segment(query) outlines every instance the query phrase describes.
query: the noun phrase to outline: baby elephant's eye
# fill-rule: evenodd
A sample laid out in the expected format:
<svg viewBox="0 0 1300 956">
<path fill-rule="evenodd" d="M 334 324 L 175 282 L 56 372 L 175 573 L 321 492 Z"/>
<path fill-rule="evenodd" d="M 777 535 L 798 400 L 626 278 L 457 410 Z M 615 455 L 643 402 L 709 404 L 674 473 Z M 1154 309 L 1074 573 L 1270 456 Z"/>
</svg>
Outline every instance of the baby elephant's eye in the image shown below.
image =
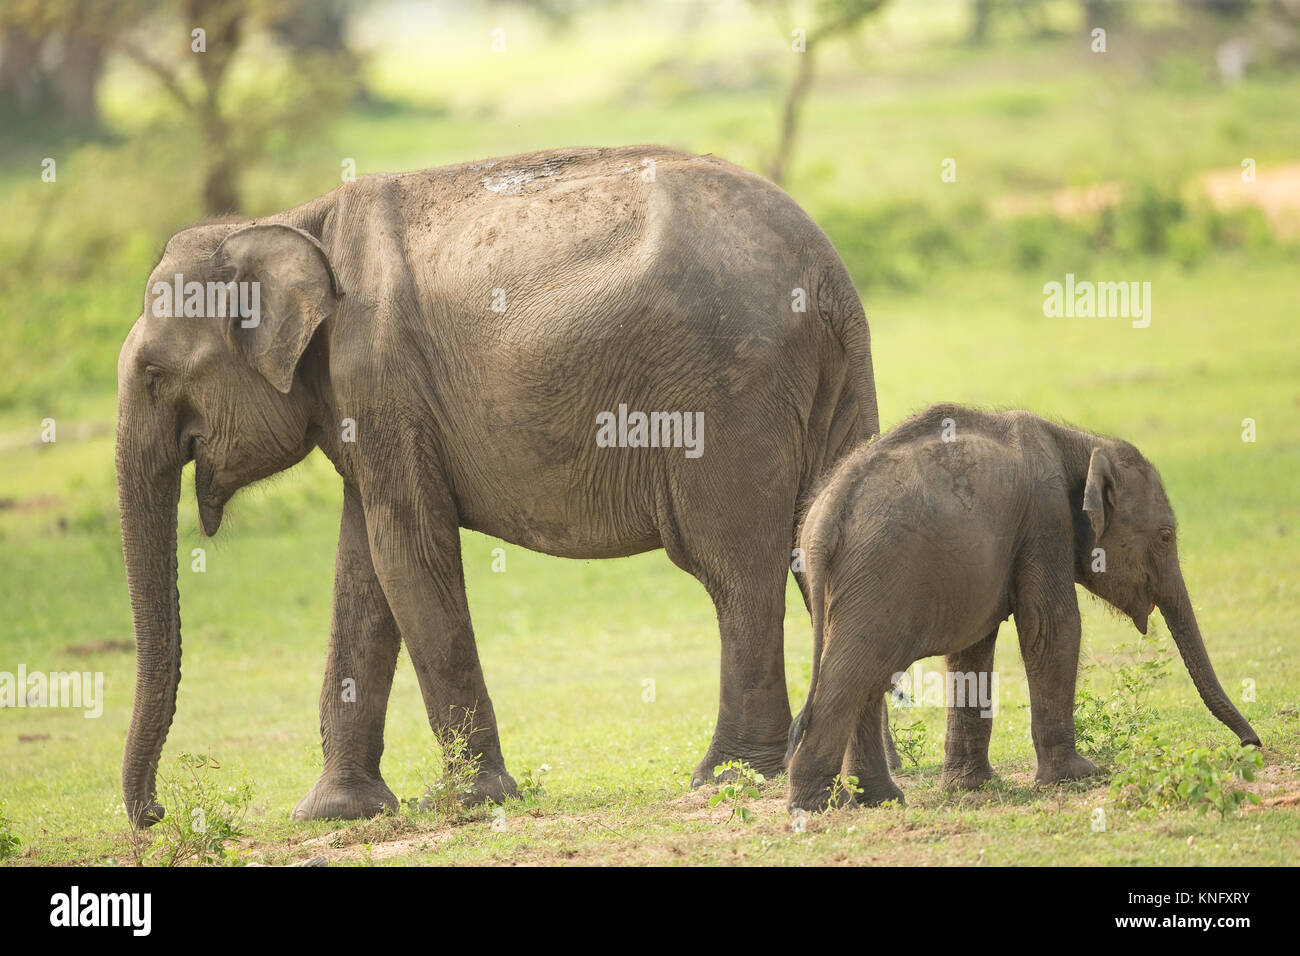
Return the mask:
<svg viewBox="0 0 1300 956">
<path fill-rule="evenodd" d="M 1160 530 L 1159 536 L 1162 543 L 1169 543 L 1173 537 L 1173 530 L 1166 528 Z"/>
</svg>

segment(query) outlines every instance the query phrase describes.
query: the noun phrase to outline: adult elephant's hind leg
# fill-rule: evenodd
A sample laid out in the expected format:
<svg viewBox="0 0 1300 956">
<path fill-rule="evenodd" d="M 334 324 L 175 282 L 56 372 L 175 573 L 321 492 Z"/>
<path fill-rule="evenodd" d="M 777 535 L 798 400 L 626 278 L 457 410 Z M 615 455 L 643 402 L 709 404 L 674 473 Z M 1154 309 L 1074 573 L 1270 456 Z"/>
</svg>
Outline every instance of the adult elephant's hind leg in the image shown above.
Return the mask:
<svg viewBox="0 0 1300 956">
<path fill-rule="evenodd" d="M 710 748 L 692 776 L 692 787 L 714 780 L 715 767 L 739 759 L 768 777 L 783 771 L 791 718 L 785 678 L 783 650 L 784 562 L 776 569 L 738 569 L 733 578 L 709 588 L 719 620 L 722 664 L 718 718 Z"/>
<path fill-rule="evenodd" d="M 965 700 L 948 702 L 943 767 L 941 781 L 944 787 L 976 789 L 994 777 L 994 771 L 989 761 L 989 747 L 992 729 L 992 716 L 986 716 L 985 703 L 979 698 L 993 689 L 991 679 L 997 633 L 997 629 L 970 647 L 944 658 L 950 678 L 946 685 L 962 688 Z"/>
<path fill-rule="evenodd" d="M 370 817 L 386 809 L 397 809 L 398 801 L 380 775 L 385 717 L 401 638 L 372 564 L 359 495 L 354 487 L 346 486 L 336 561 L 330 646 L 319 706 L 324 769 L 316 785 L 297 805 L 292 816 L 300 820 L 329 818 L 352 819 Z"/>
<path fill-rule="evenodd" d="M 715 605 L 721 637 L 721 674 L 718 718 L 710 747 L 692 775 L 692 787 L 713 781 L 716 766 L 740 759 L 768 777 L 783 771 L 791 720 L 783 656 L 783 623 L 794 495 L 792 489 L 778 515 L 765 515 L 759 506 L 749 515 L 740 511 L 744 498 L 734 493 L 722 499 L 708 493 L 695 499 L 707 508 L 712 501 L 737 510 L 723 514 L 692 510 L 678 516 L 679 539 L 668 544 L 669 556 L 703 583 Z"/>
</svg>

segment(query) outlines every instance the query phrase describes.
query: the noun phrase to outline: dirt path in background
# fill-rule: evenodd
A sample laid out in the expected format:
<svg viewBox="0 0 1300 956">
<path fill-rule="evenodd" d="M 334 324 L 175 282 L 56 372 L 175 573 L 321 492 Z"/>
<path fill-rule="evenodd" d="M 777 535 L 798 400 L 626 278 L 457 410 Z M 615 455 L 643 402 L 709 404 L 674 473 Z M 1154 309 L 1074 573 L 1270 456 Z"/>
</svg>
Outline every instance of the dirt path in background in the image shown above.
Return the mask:
<svg viewBox="0 0 1300 956">
<path fill-rule="evenodd" d="M 1217 209 L 1226 209 L 1253 204 L 1262 210 L 1279 236 L 1289 238 L 1300 235 L 1300 162 L 1276 167 L 1261 166 L 1256 169 L 1255 182 L 1243 182 L 1241 169 L 1217 171 L 1203 175 L 1199 181 Z"/>
<path fill-rule="evenodd" d="M 1292 238 L 1300 234 L 1300 161 L 1276 166 L 1260 166 L 1256 168 L 1254 182 L 1243 181 L 1241 167 L 1203 173 L 1194 179 L 1193 185 L 1208 198 L 1215 208 L 1222 210 L 1252 206 L 1260 208 L 1279 237 Z M 1015 217 L 1049 211 L 1061 219 L 1073 219 L 1115 205 L 1123 197 L 1123 187 L 1120 183 L 1108 182 L 1085 187 L 1062 189 L 1049 194 L 1015 193 L 994 198 L 992 208 L 996 215 Z"/>
</svg>

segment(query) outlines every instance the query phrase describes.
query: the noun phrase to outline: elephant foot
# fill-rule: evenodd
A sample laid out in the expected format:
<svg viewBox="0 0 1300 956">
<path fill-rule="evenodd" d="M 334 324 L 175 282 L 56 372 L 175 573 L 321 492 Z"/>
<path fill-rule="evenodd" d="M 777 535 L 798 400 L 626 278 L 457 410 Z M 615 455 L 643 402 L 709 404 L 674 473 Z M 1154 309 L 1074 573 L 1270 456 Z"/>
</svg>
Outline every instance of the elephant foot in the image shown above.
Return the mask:
<svg viewBox="0 0 1300 956">
<path fill-rule="evenodd" d="M 469 792 L 463 795 L 463 802 L 467 807 L 489 802 L 499 804 L 510 798 L 518 797 L 516 781 L 503 768 L 498 771 L 486 771 L 479 774 Z"/>
<path fill-rule="evenodd" d="M 900 805 L 905 803 L 904 793 L 889 777 L 872 780 L 859 777 L 858 787 L 863 791 L 853 795 L 847 804 L 851 806 L 874 807 L 892 801 L 897 801 Z"/>
<path fill-rule="evenodd" d="M 796 810 L 802 810 L 808 813 L 821 813 L 830 807 L 831 789 L 831 784 L 830 780 L 812 784 L 800 781 L 792 777 L 790 791 L 787 801 L 787 810 L 792 813 Z"/>
<path fill-rule="evenodd" d="M 482 772 L 475 779 L 474 783 L 466 790 L 458 794 L 457 801 L 461 806 L 470 807 L 487 803 L 502 804 L 508 799 L 518 796 L 516 781 L 504 770 Z M 419 810 L 425 812 L 437 808 L 438 801 L 427 795 L 419 801 Z"/>
<path fill-rule="evenodd" d="M 957 764 L 944 767 L 941 776 L 941 786 L 946 789 L 976 790 L 996 777 L 993 768 L 986 761 L 981 764 Z"/>
<path fill-rule="evenodd" d="M 787 801 L 787 808 L 791 813 L 796 809 L 802 809 L 809 813 L 820 812 L 839 807 L 873 807 L 892 801 L 904 804 L 906 800 L 901 789 L 889 778 L 859 781 L 858 786 L 860 793 L 852 794 L 844 787 L 836 787 L 832 779 L 821 785 L 800 785 L 798 781 L 792 781 L 791 793 Z"/>
<path fill-rule="evenodd" d="M 692 773 L 691 784 L 692 789 L 708 784 L 734 780 L 737 774 L 732 770 L 727 770 L 715 776 L 716 767 L 740 760 L 769 780 L 786 770 L 786 741 L 782 739 L 776 743 L 760 747 L 751 746 L 726 748 L 711 747 L 709 752 Z M 730 756 L 722 755 L 728 753 L 734 754 Z"/>
<path fill-rule="evenodd" d="M 323 775 L 307 795 L 299 801 L 292 814 L 293 820 L 334 819 L 366 819 L 387 811 L 397 811 L 399 804 L 396 797 L 381 779 L 352 779 L 346 780 L 330 779 Z"/>
<path fill-rule="evenodd" d="M 1069 780 L 1085 778 L 1099 774 L 1099 769 L 1092 761 L 1074 752 L 1074 754 L 1049 763 L 1041 761 L 1036 774 L 1036 782 L 1040 785 L 1049 785 Z"/>
</svg>

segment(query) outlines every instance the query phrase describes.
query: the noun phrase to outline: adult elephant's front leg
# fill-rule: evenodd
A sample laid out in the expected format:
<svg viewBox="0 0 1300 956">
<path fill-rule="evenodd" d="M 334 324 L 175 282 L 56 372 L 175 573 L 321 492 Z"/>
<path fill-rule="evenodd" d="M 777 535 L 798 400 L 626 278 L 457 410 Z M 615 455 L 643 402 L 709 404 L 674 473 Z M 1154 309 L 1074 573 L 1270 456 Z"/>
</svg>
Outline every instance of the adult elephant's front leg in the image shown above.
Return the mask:
<svg viewBox="0 0 1300 956">
<path fill-rule="evenodd" d="M 500 747 L 493 707 L 488 695 L 472 629 L 464 586 L 457 513 L 450 495 L 438 476 L 423 475 L 414 489 L 409 477 L 379 484 L 379 495 L 366 498 L 365 509 L 372 560 L 416 672 L 430 724 L 445 754 L 455 742 L 466 740 L 468 757 L 477 762 L 477 775 L 466 802 L 499 801 L 516 794 L 516 783 L 506 771 Z"/>
<path fill-rule="evenodd" d="M 346 484 L 335 571 L 333 607 L 329 653 L 319 706 L 324 769 L 317 783 L 295 808 L 293 819 L 364 818 L 398 806 L 398 801 L 379 774 L 386 712 L 400 641 L 399 632 L 372 564 L 359 492 Z"/>
</svg>

